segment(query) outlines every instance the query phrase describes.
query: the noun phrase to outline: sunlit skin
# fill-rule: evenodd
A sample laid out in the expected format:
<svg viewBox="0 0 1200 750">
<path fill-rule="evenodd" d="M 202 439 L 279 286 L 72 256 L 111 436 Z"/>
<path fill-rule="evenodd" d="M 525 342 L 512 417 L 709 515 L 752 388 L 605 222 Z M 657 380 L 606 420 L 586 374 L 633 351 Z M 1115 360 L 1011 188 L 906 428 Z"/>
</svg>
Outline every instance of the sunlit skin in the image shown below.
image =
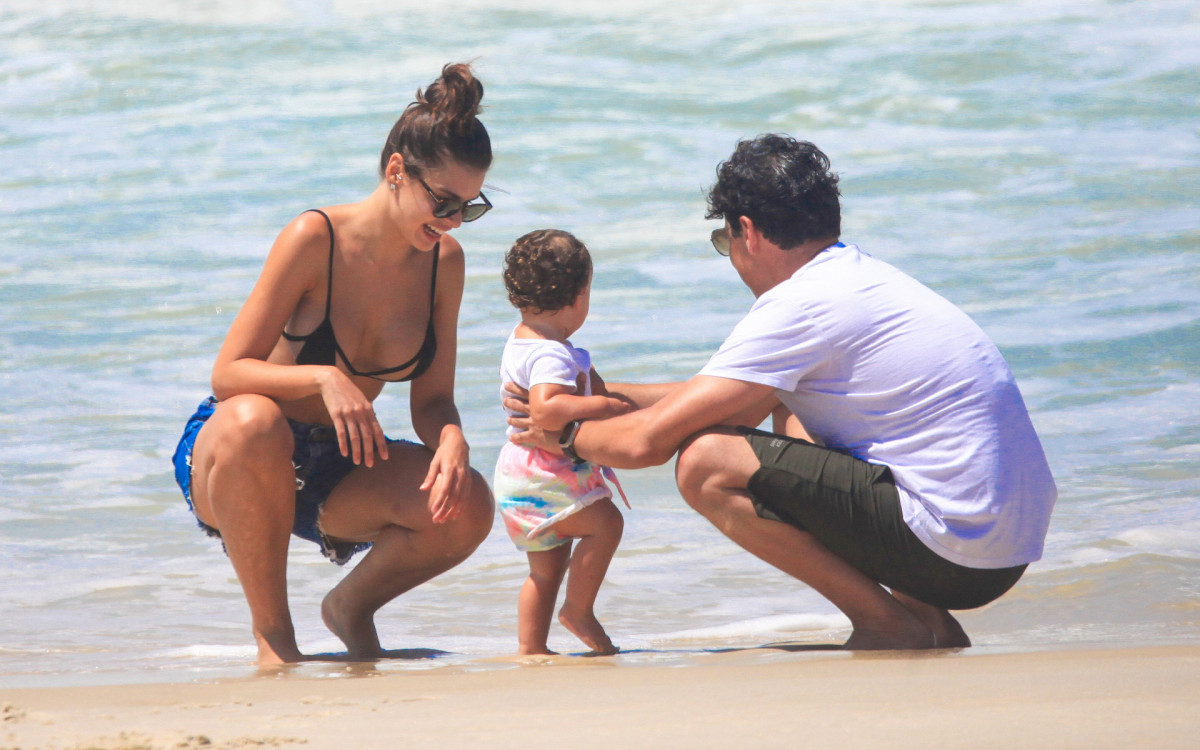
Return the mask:
<svg viewBox="0 0 1200 750">
<path fill-rule="evenodd" d="M 282 330 L 306 335 L 324 319 L 330 239 L 323 217 L 303 212 L 278 234 L 256 285 L 231 326 L 214 366 L 211 385 L 220 404 L 197 438 L 193 459 L 193 500 L 198 518 L 219 530 L 249 603 L 260 665 L 305 660 L 297 646 L 287 600 L 286 559 L 296 485 L 291 465 L 292 438 L 287 419 L 335 426 L 340 449 L 358 465 L 331 493 L 319 518 L 322 531 L 337 541 L 373 541 L 375 545 L 326 597 L 321 608 L 325 623 L 346 645 L 351 659 L 384 656 L 374 625 L 374 613 L 386 602 L 463 561 L 490 531 L 493 507 L 486 481 L 469 467 L 469 452 L 454 399 L 456 328 L 464 281 L 464 250 L 448 233 L 461 225 L 461 214 L 434 218 L 432 198 L 394 153 L 377 188 L 361 202 L 324 208 L 335 226 L 337 248 L 333 271 L 332 318 L 338 342 L 359 371 L 371 371 L 409 360 L 424 340 L 429 313 L 433 251 L 439 252 L 433 319 L 438 353 L 428 370 L 409 384 L 412 425 L 421 445 L 388 445 L 372 405 L 385 383 L 347 374 L 340 359 L 336 365 L 295 365 L 300 343 L 282 339 Z M 485 173 L 450 161 L 419 174 L 438 197 L 465 199 L 479 196 Z"/>
</svg>

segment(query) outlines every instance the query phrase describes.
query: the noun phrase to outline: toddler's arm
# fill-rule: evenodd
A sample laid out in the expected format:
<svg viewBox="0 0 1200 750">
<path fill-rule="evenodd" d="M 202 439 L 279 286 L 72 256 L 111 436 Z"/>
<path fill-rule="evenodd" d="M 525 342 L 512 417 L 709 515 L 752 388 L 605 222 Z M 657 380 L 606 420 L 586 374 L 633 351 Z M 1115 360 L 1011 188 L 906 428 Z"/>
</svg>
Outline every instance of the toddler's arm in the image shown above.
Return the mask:
<svg viewBox="0 0 1200 750">
<path fill-rule="evenodd" d="M 625 401 L 608 396 L 603 389 L 603 382 L 600 380 L 600 391 L 592 391 L 597 395 L 587 396 L 575 395 L 578 389 L 556 384 L 537 384 L 529 391 L 530 416 L 535 423 L 544 430 L 555 431 L 560 430 L 570 421 L 585 419 L 598 419 L 616 416 L 630 411 L 631 405 Z M 594 369 L 591 373 L 594 388 L 599 378 Z"/>
</svg>

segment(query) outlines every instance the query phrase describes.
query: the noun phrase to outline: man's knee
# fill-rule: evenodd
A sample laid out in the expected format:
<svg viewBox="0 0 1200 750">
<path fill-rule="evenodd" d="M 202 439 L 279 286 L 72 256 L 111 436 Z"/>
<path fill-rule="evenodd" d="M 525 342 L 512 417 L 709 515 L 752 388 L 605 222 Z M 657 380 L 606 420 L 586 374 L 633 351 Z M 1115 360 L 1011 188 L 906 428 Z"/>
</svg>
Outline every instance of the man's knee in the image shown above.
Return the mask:
<svg viewBox="0 0 1200 750">
<path fill-rule="evenodd" d="M 744 487 L 750 475 L 757 467 L 757 461 L 743 437 L 730 429 L 718 428 L 698 433 L 689 438 L 681 447 L 676 465 L 676 480 L 680 493 L 690 506 L 702 513 L 713 498 L 712 488 Z"/>
</svg>

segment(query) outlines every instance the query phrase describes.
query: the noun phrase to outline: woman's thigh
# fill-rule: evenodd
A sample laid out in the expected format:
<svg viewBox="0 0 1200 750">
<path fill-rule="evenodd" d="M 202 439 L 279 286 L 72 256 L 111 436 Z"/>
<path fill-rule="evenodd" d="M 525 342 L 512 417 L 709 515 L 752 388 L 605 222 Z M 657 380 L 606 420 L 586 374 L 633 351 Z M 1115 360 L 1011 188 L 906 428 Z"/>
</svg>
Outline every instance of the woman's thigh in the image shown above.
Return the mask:
<svg viewBox="0 0 1200 750">
<path fill-rule="evenodd" d="M 287 419 L 273 400 L 249 393 L 220 402 L 197 435 L 192 453 L 191 470 L 191 496 L 196 516 L 206 524 L 217 527 L 213 503 L 221 500 L 211 497 L 213 471 L 220 465 L 220 480 L 229 484 L 232 491 L 240 496 L 249 490 L 248 485 L 258 485 L 256 495 L 277 483 L 283 495 L 294 487 L 291 462 L 292 438 Z"/>
<path fill-rule="evenodd" d="M 359 541 L 372 541 L 385 526 L 394 525 L 415 530 L 426 529 L 433 525 L 428 492 L 419 488 L 428 471 L 434 453 L 423 445 L 406 442 L 393 442 L 388 445 L 389 459 L 376 461 L 373 467 L 359 466 L 352 471 L 333 489 L 320 512 L 320 528 L 330 537 Z"/>
</svg>

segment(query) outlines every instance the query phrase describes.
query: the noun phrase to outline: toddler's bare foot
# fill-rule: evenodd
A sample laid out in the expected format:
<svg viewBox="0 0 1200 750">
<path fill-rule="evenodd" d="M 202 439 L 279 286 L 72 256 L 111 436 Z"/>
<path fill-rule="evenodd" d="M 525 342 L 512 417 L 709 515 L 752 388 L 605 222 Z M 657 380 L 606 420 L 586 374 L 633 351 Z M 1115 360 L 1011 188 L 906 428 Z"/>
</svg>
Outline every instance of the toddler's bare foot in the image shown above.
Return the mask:
<svg viewBox="0 0 1200 750">
<path fill-rule="evenodd" d="M 335 589 L 326 596 L 322 603 L 322 618 L 327 628 L 346 645 L 348 657 L 365 660 L 381 658 L 384 654 L 372 618 L 368 617 L 364 619 L 356 618 L 337 602 Z"/>
<path fill-rule="evenodd" d="M 535 645 L 528 646 L 524 645 L 519 645 L 518 652 L 519 655 L 556 655 L 559 653 L 549 649 L 545 644 L 539 646 Z"/>
<path fill-rule="evenodd" d="M 566 605 L 559 611 L 559 622 L 591 649 L 592 655 L 610 655 L 618 653 L 619 649 L 613 645 L 602 626 L 591 611 L 581 612 L 573 612 Z"/>
<path fill-rule="evenodd" d="M 261 667 L 271 667 L 300 662 L 309 658 L 299 652 L 292 637 L 282 638 L 272 638 L 264 635 L 256 634 L 256 638 L 258 649 L 257 664 Z"/>
</svg>

